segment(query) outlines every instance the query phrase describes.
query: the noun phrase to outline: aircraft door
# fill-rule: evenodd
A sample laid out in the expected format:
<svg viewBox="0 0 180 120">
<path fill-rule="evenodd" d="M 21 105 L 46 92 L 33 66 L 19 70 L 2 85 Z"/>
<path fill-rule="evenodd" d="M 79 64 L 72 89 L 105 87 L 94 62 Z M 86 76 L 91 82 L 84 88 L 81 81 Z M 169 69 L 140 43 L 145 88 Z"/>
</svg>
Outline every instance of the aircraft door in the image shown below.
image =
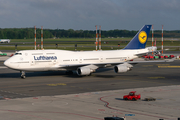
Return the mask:
<svg viewBox="0 0 180 120">
<path fill-rule="evenodd" d="M 56 64 L 57 62 L 57 60 L 53 60 L 53 64 Z"/>
<path fill-rule="evenodd" d="M 29 61 L 31 66 L 35 65 L 35 62 L 33 56 L 32 55 L 30 61 Z"/>
<path fill-rule="evenodd" d="M 82 63 L 83 59 L 81 58 L 79 58 L 79 63 Z"/>
<path fill-rule="evenodd" d="M 99 59 L 101 63 L 102 61 L 103 63 L 103 57 L 101 55 Z"/>
</svg>

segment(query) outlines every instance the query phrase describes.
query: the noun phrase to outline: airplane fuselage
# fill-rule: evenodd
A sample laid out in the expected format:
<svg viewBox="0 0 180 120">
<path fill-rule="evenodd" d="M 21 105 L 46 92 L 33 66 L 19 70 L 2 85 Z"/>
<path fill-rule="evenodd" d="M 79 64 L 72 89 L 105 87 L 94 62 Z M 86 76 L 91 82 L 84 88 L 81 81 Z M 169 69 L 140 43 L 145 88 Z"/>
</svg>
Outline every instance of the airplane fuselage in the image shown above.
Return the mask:
<svg viewBox="0 0 180 120">
<path fill-rule="evenodd" d="M 77 65 L 79 66 L 95 64 L 102 64 L 102 68 L 104 64 L 112 63 L 119 63 L 127 61 L 138 57 L 134 54 L 146 53 L 148 51 L 145 49 L 140 49 L 138 50 L 117 50 L 97 51 L 76 51 L 56 50 L 26 50 L 17 52 L 14 56 L 8 59 L 5 63 L 5 65 L 8 64 L 9 68 L 16 70 L 25 71 L 47 71 L 54 70 L 52 71 L 59 70 L 68 70 L 68 66 Z"/>
</svg>

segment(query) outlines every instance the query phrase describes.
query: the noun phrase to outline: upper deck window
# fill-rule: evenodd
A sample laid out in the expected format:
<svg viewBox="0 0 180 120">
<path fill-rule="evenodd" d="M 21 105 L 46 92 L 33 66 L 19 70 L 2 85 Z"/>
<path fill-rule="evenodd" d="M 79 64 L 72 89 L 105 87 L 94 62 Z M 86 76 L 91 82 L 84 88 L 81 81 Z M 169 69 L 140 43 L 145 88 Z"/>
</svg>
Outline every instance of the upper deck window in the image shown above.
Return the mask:
<svg viewBox="0 0 180 120">
<path fill-rule="evenodd" d="M 15 55 L 22 55 L 22 53 L 15 53 Z"/>
</svg>

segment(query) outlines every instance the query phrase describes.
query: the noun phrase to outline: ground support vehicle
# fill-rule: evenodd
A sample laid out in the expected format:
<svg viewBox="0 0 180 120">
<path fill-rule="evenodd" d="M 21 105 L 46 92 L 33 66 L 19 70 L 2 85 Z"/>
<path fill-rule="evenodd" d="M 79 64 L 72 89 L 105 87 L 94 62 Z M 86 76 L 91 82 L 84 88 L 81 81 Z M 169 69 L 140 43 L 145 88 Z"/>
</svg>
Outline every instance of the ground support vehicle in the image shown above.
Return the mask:
<svg viewBox="0 0 180 120">
<path fill-rule="evenodd" d="M 125 100 L 131 100 L 135 101 L 141 99 L 141 95 L 139 94 L 136 95 L 136 91 L 131 91 L 131 93 L 130 91 L 128 95 L 124 95 L 123 98 Z"/>
</svg>

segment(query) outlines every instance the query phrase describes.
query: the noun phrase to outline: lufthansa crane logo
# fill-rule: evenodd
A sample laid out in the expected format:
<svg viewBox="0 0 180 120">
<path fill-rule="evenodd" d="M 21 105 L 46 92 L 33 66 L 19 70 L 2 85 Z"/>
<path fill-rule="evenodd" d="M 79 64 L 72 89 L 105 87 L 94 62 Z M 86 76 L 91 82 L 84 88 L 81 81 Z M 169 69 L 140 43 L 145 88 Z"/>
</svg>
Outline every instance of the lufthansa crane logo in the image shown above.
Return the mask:
<svg viewBox="0 0 180 120">
<path fill-rule="evenodd" d="M 147 35 L 145 31 L 141 31 L 138 36 L 140 43 L 144 44 L 145 43 L 147 39 Z"/>
</svg>

